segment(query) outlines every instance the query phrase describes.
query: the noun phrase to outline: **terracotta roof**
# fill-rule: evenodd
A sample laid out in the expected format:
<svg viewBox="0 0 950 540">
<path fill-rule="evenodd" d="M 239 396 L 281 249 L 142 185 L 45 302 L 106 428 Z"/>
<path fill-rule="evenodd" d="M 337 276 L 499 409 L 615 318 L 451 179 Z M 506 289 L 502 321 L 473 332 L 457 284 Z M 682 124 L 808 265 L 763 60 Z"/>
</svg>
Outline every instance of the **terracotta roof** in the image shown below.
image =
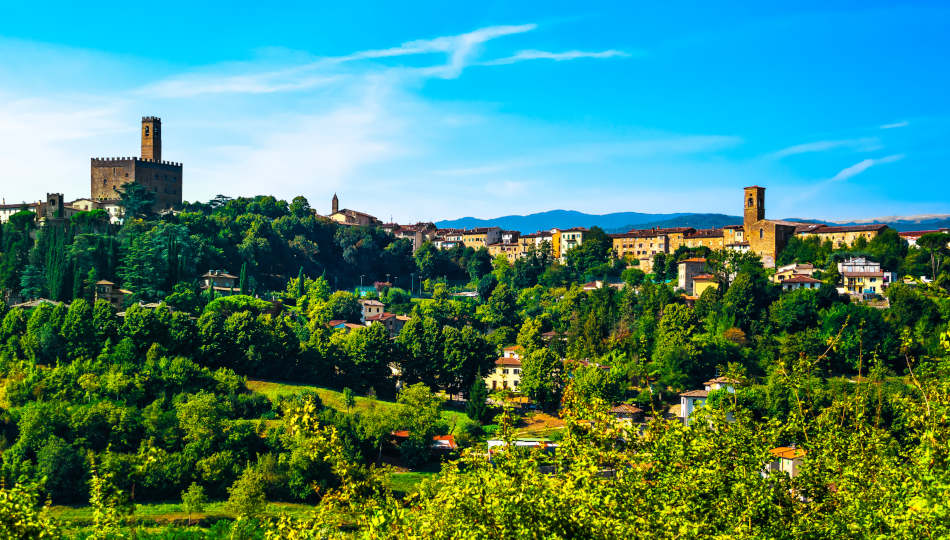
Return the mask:
<svg viewBox="0 0 950 540">
<path fill-rule="evenodd" d="M 869 224 L 867 225 L 835 226 L 819 225 L 814 225 L 806 227 L 800 226 L 796 230 L 796 234 L 823 234 L 840 233 L 853 232 L 876 231 L 880 231 L 888 227 L 886 224 Z"/>
<path fill-rule="evenodd" d="M 793 276 L 781 281 L 781 283 L 821 283 L 821 280 L 816 279 L 809 276 L 803 275 L 795 275 Z"/>
<path fill-rule="evenodd" d="M 803 457 L 807 452 L 803 449 L 799 448 L 792 446 L 794 447 L 779 447 L 768 450 L 775 457 L 783 459 L 794 459 Z"/>
<path fill-rule="evenodd" d="M 328 328 L 329 327 L 334 327 L 342 325 L 346 323 L 346 321 L 344 320 L 332 320 L 327 323 Z"/>
<path fill-rule="evenodd" d="M 867 272 L 849 271 L 845 271 L 841 273 L 845 277 L 883 277 L 884 273 L 883 271 L 877 272 Z"/>
<path fill-rule="evenodd" d="M 926 234 L 937 233 L 947 233 L 950 229 L 939 229 L 935 230 L 908 231 L 899 232 L 900 237 L 907 237 L 916 238 L 922 236 Z"/>
<path fill-rule="evenodd" d="M 693 277 L 693 281 L 710 281 L 715 280 L 715 276 L 711 274 L 705 273 L 704 274 L 700 274 L 696 275 Z"/>
<path fill-rule="evenodd" d="M 223 271 L 210 271 L 200 277 L 206 278 L 209 277 L 218 277 L 228 279 L 239 279 L 239 277 L 234 275 L 229 274 Z"/>
<path fill-rule="evenodd" d="M 744 225 L 740 224 L 738 225 L 728 225 L 723 227 L 723 229 L 738 230 L 744 230 Z"/>
<path fill-rule="evenodd" d="M 692 390 L 685 392 L 681 393 L 680 396 L 687 397 L 707 397 L 709 392 L 705 390 Z"/>
<path fill-rule="evenodd" d="M 642 409 L 636 407 L 626 403 L 622 403 L 617 405 L 610 409 L 610 412 L 616 414 L 638 414 L 643 412 Z"/>
<path fill-rule="evenodd" d="M 453 435 L 437 435 L 433 437 L 433 447 L 439 449 L 443 449 L 456 450 L 458 447 Z"/>
<path fill-rule="evenodd" d="M 363 299 L 365 300 L 360 300 L 360 303 L 364 305 L 373 306 L 379 306 L 381 307 L 385 305 L 381 302 L 377 300 L 369 299 Z"/>
<path fill-rule="evenodd" d="M 723 237 L 724 235 L 722 229 L 699 229 L 701 230 L 696 230 L 690 233 L 685 233 L 685 238 L 708 238 Z"/>
<path fill-rule="evenodd" d="M 693 262 L 700 263 L 704 263 L 708 261 L 704 258 L 697 257 L 695 258 L 690 258 L 684 259 L 679 261 L 679 263 Z"/>
<path fill-rule="evenodd" d="M 732 378 L 720 376 L 721 377 L 716 377 L 707 381 L 703 383 L 704 385 L 719 384 L 738 384 L 738 380 Z"/>
<path fill-rule="evenodd" d="M 518 351 L 523 349 L 520 345 L 514 345 L 512 346 L 507 346 L 502 349 L 505 351 Z"/>
<path fill-rule="evenodd" d="M 521 367 L 521 361 L 516 358 L 507 358 L 503 357 L 499 358 L 495 361 L 496 366 L 510 366 Z"/>
</svg>

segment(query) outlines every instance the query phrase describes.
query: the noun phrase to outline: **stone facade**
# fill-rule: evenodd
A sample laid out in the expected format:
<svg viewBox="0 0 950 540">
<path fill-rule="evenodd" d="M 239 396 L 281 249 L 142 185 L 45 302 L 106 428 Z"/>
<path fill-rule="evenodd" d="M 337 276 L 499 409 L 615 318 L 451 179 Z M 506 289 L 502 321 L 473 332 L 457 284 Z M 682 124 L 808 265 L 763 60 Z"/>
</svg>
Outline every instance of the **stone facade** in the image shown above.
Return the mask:
<svg viewBox="0 0 950 540">
<path fill-rule="evenodd" d="M 798 223 L 770 220 L 765 219 L 765 188 L 758 186 L 744 187 L 744 237 L 753 252 L 759 255 L 764 266 L 768 268 L 774 267 L 777 256 L 794 234 Z"/>
<path fill-rule="evenodd" d="M 182 202 L 182 163 L 161 161 L 161 120 L 155 117 L 142 117 L 142 157 L 91 158 L 91 183 L 90 198 L 95 201 L 105 201 L 117 199 L 120 192 L 126 184 L 137 183 L 152 191 L 155 197 L 155 210 L 161 210 L 180 206 Z"/>
</svg>

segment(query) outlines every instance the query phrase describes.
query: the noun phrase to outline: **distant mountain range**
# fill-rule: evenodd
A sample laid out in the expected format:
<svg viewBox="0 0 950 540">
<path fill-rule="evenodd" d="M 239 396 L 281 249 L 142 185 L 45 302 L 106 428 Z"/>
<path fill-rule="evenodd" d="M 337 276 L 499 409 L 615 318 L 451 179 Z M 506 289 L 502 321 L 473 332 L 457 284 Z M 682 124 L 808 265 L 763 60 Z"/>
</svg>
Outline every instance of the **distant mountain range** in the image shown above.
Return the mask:
<svg viewBox="0 0 950 540">
<path fill-rule="evenodd" d="M 633 212 L 622 212 L 599 215 L 567 210 L 553 210 L 526 215 L 511 215 L 488 219 L 469 217 L 440 221 L 435 224 L 441 228 L 471 228 L 497 226 L 503 229 L 528 233 L 555 228 L 588 227 L 598 226 L 608 232 L 623 232 L 635 228 L 639 229 L 676 227 L 715 228 L 742 223 L 742 217 L 711 213 L 683 213 L 657 214 Z M 892 216 L 874 219 L 839 222 L 797 218 L 785 218 L 790 221 L 851 225 L 873 223 L 884 223 L 899 231 L 912 230 L 924 230 L 950 227 L 950 215 L 927 215 L 925 216 Z"/>
</svg>

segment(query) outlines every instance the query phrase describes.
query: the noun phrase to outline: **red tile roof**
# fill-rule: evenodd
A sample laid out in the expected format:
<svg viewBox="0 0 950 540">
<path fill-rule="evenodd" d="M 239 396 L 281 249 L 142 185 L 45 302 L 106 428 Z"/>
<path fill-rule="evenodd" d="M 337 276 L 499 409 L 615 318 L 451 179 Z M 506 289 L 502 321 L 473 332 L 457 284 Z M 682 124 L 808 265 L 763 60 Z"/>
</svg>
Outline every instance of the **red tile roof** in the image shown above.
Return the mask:
<svg viewBox="0 0 950 540">
<path fill-rule="evenodd" d="M 687 397 L 708 397 L 709 392 L 705 390 L 692 390 L 685 392 L 681 393 L 680 396 Z"/>
<path fill-rule="evenodd" d="M 684 259 L 679 261 L 679 263 L 689 262 L 704 263 L 708 261 L 704 258 L 696 257 L 698 258 L 690 258 Z"/>
<path fill-rule="evenodd" d="M 626 403 L 622 403 L 617 405 L 610 409 L 610 412 L 616 414 L 638 414 L 643 412 L 642 409 L 636 407 Z"/>
<path fill-rule="evenodd" d="M 703 383 L 704 385 L 719 384 L 738 384 L 738 380 L 729 377 L 719 376 L 721 377 L 716 377 L 707 381 Z"/>
<path fill-rule="evenodd" d="M 779 447 L 770 449 L 770 453 L 774 456 L 781 459 L 795 459 L 803 457 L 807 452 L 803 449 L 799 448 L 792 446 L 794 447 Z"/>
<path fill-rule="evenodd" d="M 724 236 L 723 229 L 701 229 L 685 234 L 685 238 L 715 238 Z"/>
<path fill-rule="evenodd" d="M 859 272 L 845 271 L 841 273 L 845 277 L 883 277 L 885 272 Z"/>
<path fill-rule="evenodd" d="M 521 367 L 521 361 L 516 358 L 509 358 L 501 357 L 495 361 L 496 366 L 508 366 Z"/>
</svg>

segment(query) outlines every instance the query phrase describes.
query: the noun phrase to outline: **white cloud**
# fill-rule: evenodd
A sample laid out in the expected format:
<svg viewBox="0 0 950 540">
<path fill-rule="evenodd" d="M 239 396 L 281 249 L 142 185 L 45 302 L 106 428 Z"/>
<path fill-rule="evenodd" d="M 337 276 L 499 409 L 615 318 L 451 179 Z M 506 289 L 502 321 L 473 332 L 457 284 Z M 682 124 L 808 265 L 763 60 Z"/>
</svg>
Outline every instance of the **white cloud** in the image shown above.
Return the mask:
<svg viewBox="0 0 950 540">
<path fill-rule="evenodd" d="M 905 127 L 909 125 L 909 122 L 905 120 L 906 121 L 901 121 L 893 123 L 885 124 L 880 126 L 880 129 L 892 129 Z"/>
<path fill-rule="evenodd" d="M 866 159 L 843 169 L 827 181 L 830 183 L 843 181 L 851 178 L 877 165 L 896 162 L 904 158 L 904 154 L 897 154 L 875 159 Z"/>
<path fill-rule="evenodd" d="M 822 152 L 839 148 L 847 148 L 859 151 L 871 151 L 880 149 L 881 146 L 878 139 L 873 137 L 865 138 L 838 140 L 825 140 L 801 144 L 788 147 L 775 152 L 769 155 L 775 159 L 779 159 L 790 156 L 808 153 Z"/>
<path fill-rule="evenodd" d="M 600 59 L 622 57 L 630 57 L 632 53 L 611 49 L 610 50 L 591 52 L 593 51 L 580 51 L 576 50 L 561 52 L 553 52 L 537 50 L 526 50 L 520 51 L 513 55 L 508 57 L 482 62 L 478 65 L 486 66 L 507 65 L 523 61 L 536 60 L 543 60 L 562 61 L 580 59 Z"/>
</svg>

